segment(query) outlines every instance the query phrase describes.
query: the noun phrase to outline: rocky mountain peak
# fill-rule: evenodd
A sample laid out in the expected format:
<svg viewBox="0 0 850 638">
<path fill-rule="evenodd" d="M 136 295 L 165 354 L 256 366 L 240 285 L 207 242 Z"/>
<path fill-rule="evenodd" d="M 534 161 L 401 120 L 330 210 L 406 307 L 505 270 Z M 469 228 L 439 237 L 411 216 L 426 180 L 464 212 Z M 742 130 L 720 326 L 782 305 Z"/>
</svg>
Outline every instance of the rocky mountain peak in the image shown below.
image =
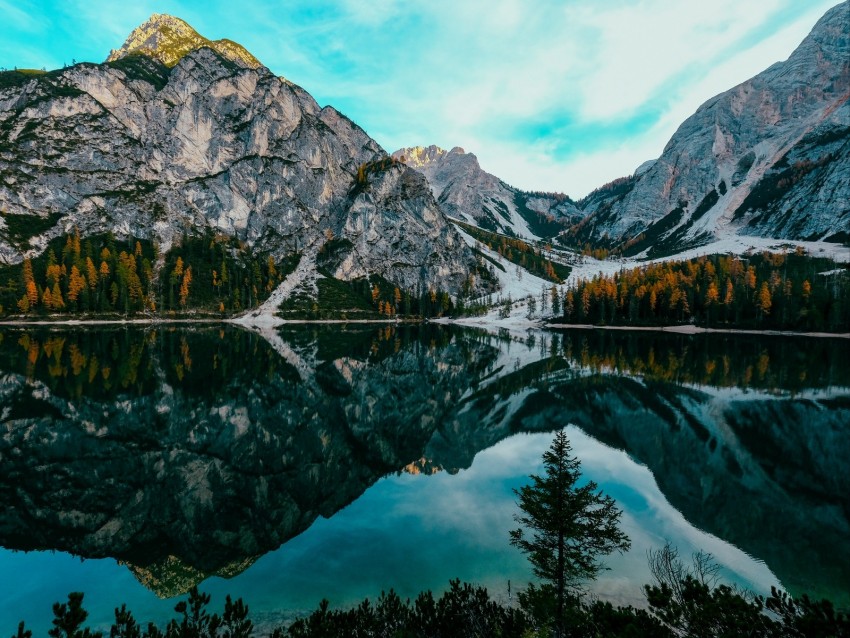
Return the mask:
<svg viewBox="0 0 850 638">
<path fill-rule="evenodd" d="M 748 235 L 796 240 L 846 242 L 850 236 L 850 179 L 850 100 L 850 0 L 846 0 L 827 12 L 787 60 L 777 63 L 752 78 L 708 100 L 679 127 L 656 162 L 641 165 L 634 175 L 608 183 L 582 202 L 588 221 L 570 231 L 570 242 L 576 246 L 586 242 L 625 246 L 626 255 L 662 256 L 736 235 Z"/>
<path fill-rule="evenodd" d="M 425 176 L 435 198 L 446 215 L 478 226 L 486 230 L 499 232 L 513 236 L 532 238 L 549 237 L 564 229 L 557 220 L 567 218 L 576 224 L 582 217 L 581 213 L 569 199 L 553 197 L 547 194 L 531 194 L 515 189 L 497 177 L 482 169 L 476 156 L 455 145 L 449 152 L 435 145 L 425 147 L 417 146 L 399 149 L 392 156 Z"/>
<path fill-rule="evenodd" d="M 133 30 L 120 48 L 111 51 L 106 61 L 111 62 L 130 55 L 145 55 L 161 62 L 168 67 L 174 67 L 179 60 L 189 53 L 203 47 L 210 48 L 223 57 L 245 68 L 257 68 L 263 65 L 252 54 L 239 44 L 228 39 L 210 40 L 201 35 L 192 27 L 180 18 L 165 14 L 153 14 L 146 22 Z"/>
<path fill-rule="evenodd" d="M 426 147 L 420 146 L 416 146 L 400 149 L 393 153 L 393 157 L 402 161 L 409 166 L 413 168 L 420 168 L 433 163 L 437 162 L 447 154 L 447 151 L 435 145 L 431 145 Z"/>
</svg>

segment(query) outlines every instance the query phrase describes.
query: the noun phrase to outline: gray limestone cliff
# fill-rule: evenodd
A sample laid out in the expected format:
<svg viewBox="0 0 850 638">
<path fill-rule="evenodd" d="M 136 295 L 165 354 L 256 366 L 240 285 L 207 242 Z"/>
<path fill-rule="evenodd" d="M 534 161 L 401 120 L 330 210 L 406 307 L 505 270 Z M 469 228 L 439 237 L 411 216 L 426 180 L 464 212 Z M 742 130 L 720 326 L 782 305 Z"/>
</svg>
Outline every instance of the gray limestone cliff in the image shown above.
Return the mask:
<svg viewBox="0 0 850 638">
<path fill-rule="evenodd" d="M 843 241 L 850 239 L 850 35 L 850 2 L 846 1 L 829 10 L 787 60 L 775 64 L 753 78 L 707 101 L 677 130 L 656 162 L 643 164 L 635 174 L 597 191 L 578 203 L 591 214 L 573 233 L 579 241 L 610 239 L 614 244 L 636 238 L 643 232 L 646 240 L 635 248 L 672 250 L 702 243 L 731 233 L 793 239 Z"/>
<path fill-rule="evenodd" d="M 318 248 L 329 236 L 350 240 L 336 276 L 357 276 L 373 271 L 405 287 L 438 286 L 454 292 L 465 279 L 474 259 L 442 213 L 418 172 L 388 161 L 388 155 L 362 129 L 330 106 L 320 107 L 305 90 L 270 72 L 240 47 L 208 41 L 178 19 L 155 15 L 103 64 L 81 64 L 47 73 L 7 72 L 0 76 L 0 263 L 19 263 L 26 254 L 39 254 L 51 239 L 77 226 L 83 235 L 106 232 L 156 240 L 165 251 L 185 233 L 214 232 L 232 236 L 274 256 Z M 365 183 L 356 183 L 359 168 L 374 165 Z M 12 233 L 12 227 L 31 229 L 23 239 Z"/>
<path fill-rule="evenodd" d="M 510 186 L 497 177 L 483 170 L 474 154 L 465 152 L 462 148 L 456 147 L 448 151 L 432 145 L 428 147 L 411 147 L 398 150 L 392 155 L 425 176 L 440 206 L 447 215 L 488 230 L 526 238 L 551 237 L 581 220 L 584 215 L 567 196 L 553 193 L 529 193 Z"/>
<path fill-rule="evenodd" d="M 624 246 L 627 255 L 664 256 L 732 234 L 804 240 L 849 241 L 850 233 L 850 2 L 846 1 L 827 12 L 787 61 L 775 64 L 752 79 L 709 100 L 679 127 L 659 158 L 642 163 L 633 175 L 611 181 L 577 202 L 552 193 L 524 193 L 481 169 L 475 156 L 458 148 L 446 151 L 435 146 L 400 149 L 393 154 L 426 176 L 437 200 L 447 214 L 492 231 L 529 237 L 550 237 L 562 232 L 567 245 Z"/>
</svg>

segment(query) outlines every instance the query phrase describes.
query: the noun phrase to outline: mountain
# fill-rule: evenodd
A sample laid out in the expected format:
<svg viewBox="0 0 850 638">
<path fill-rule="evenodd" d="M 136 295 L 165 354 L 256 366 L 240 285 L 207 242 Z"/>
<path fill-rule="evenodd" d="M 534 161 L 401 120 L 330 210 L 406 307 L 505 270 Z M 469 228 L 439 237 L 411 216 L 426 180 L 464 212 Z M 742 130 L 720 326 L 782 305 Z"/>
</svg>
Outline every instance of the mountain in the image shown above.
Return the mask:
<svg viewBox="0 0 850 638">
<path fill-rule="evenodd" d="M 850 23 L 850 2 L 846 1 L 828 11 L 788 59 L 774 65 L 753 78 L 707 101 L 679 127 L 658 159 L 631 177 L 613 182 L 578 203 L 589 215 L 571 233 L 572 241 L 615 244 L 642 239 L 632 246 L 631 253 L 670 251 L 704 243 L 731 233 L 790 239 L 840 241 L 850 240 Z"/>
<path fill-rule="evenodd" d="M 476 225 L 484 229 L 518 237 L 535 238 L 551 237 L 583 219 L 584 215 L 569 198 L 561 194 L 524 192 L 509 185 L 481 168 L 476 156 L 457 147 L 447 151 L 434 145 L 427 147 L 410 147 L 395 151 L 392 156 L 423 174 L 440 206 L 447 215 Z"/>
<path fill-rule="evenodd" d="M 182 20 L 156 14 L 102 64 L 85 63 L 47 73 L 9 72 L 0 74 L 0 264 L 20 263 L 24 256 L 42 253 L 50 241 L 76 227 L 84 237 L 104 232 L 155 240 L 164 254 L 187 234 L 215 233 L 234 237 L 258 251 L 278 258 L 297 251 L 310 258 L 333 237 L 335 259 L 324 262 L 324 272 L 347 280 L 374 273 L 406 288 L 458 290 L 476 261 L 441 211 L 421 175 L 390 158 L 361 128 L 330 106 L 320 107 L 304 89 L 271 73 L 241 47 L 227 41 L 209 42 Z"/>
<path fill-rule="evenodd" d="M 169 68 L 175 66 L 186 54 L 203 47 L 208 47 L 223 57 L 243 67 L 254 68 L 262 66 L 256 58 L 239 44 L 227 39 L 211 41 L 197 33 L 191 26 L 181 19 L 165 14 L 153 14 L 149 20 L 132 31 L 125 43 L 118 49 L 110 52 L 106 62 L 113 62 L 130 55 L 144 55 L 157 60 Z"/>
<path fill-rule="evenodd" d="M 850 241 L 850 2 L 846 1 L 827 12 L 787 61 L 778 63 L 752 79 L 706 102 L 680 126 L 658 159 L 642 163 L 633 175 L 611 181 L 577 202 L 561 195 L 524 193 L 481 169 L 475 156 L 456 147 L 448 152 L 435 146 L 399 149 L 393 155 L 425 175 L 445 214 L 474 223 L 483 229 L 529 237 L 551 237 L 569 225 L 561 237 L 567 245 L 619 246 L 627 255 L 646 254 L 653 256 L 670 254 L 732 234 L 803 240 Z"/>
</svg>

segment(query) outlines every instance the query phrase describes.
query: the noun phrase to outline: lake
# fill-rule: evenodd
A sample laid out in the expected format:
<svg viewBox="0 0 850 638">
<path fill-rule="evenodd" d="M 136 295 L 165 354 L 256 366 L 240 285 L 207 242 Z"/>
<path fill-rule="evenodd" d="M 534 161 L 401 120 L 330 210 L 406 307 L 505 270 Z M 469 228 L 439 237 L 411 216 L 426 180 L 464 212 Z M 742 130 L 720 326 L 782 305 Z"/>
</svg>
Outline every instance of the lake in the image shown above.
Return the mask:
<svg viewBox="0 0 850 638">
<path fill-rule="evenodd" d="M 302 325 L 261 332 L 215 325 L 195 327 L 0 327 L 0 631 L 12 633 L 21 619 L 40 635 L 50 626 L 52 603 L 83 590 L 92 627 L 110 624 L 113 609 L 125 601 L 140 622 L 169 620 L 176 601 L 194 584 L 213 595 L 213 609 L 220 609 L 226 594 L 246 599 L 256 624 L 265 628 L 316 608 L 322 597 L 343 606 L 392 588 L 407 598 L 424 589 L 444 590 L 452 577 L 483 584 L 504 602 L 533 577 L 525 558 L 507 542 L 516 509 L 514 491 L 541 468 L 540 459 L 554 432 L 565 427 L 585 475 L 617 500 L 633 549 L 608 560 L 609 569 L 590 588 L 595 595 L 618 603 L 642 605 L 641 585 L 650 581 L 645 553 L 670 541 L 686 559 L 696 550 L 711 552 L 727 580 L 763 593 L 776 583 L 795 594 L 808 592 L 850 607 L 850 500 L 847 477 L 850 434 L 850 340 L 581 330 L 496 335 L 448 326 L 418 325 L 347 326 Z"/>
</svg>

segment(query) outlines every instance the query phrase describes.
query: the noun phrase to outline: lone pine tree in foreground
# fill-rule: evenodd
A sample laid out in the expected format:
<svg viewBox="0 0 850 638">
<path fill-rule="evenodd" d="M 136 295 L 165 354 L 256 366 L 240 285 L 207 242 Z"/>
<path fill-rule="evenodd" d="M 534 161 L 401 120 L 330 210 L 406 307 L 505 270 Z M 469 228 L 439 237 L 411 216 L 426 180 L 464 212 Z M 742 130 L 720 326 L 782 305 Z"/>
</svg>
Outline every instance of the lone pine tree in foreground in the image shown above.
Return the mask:
<svg viewBox="0 0 850 638">
<path fill-rule="evenodd" d="M 544 476 L 530 475 L 531 483 L 515 491 L 522 514 L 514 515 L 521 527 L 510 532 L 510 543 L 528 555 L 535 574 L 555 587 L 556 597 L 555 622 L 558 637 L 563 635 L 564 606 L 567 590 L 575 591 L 581 582 L 595 578 L 604 567 L 598 558 L 616 551 L 625 552 L 631 547 L 628 537 L 619 528 L 620 511 L 612 498 L 597 490 L 597 486 L 592 480 L 580 486 L 580 461 L 571 455 L 572 449 L 564 430 L 556 434 L 549 449 L 543 454 Z"/>
</svg>

